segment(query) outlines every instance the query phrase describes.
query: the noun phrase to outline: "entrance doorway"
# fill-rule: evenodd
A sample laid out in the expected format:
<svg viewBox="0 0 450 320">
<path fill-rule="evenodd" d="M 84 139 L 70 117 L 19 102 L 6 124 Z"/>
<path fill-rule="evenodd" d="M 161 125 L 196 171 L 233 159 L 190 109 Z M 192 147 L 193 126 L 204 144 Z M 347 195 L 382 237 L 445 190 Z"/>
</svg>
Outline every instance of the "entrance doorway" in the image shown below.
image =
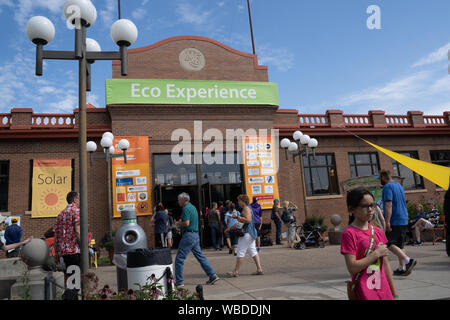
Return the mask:
<svg viewBox="0 0 450 320">
<path fill-rule="evenodd" d="M 178 204 L 178 195 L 183 192 L 188 193 L 192 203 L 197 209 L 199 213 L 199 227 L 201 243 L 202 247 L 211 246 L 211 242 L 210 232 L 206 215 L 206 208 L 211 208 L 211 203 L 216 202 L 230 200 L 235 202 L 238 195 L 244 192 L 244 186 L 241 180 L 242 172 L 241 166 L 238 162 L 238 153 L 234 153 L 234 161 L 227 163 L 225 157 L 225 153 L 216 155 L 223 158 L 221 162 L 212 164 L 195 164 L 191 162 L 175 165 L 172 160 L 170 154 L 153 154 L 154 197 L 154 205 L 161 201 L 165 208 L 172 212 L 174 219 L 180 219 L 182 211 Z M 178 243 L 174 237 L 174 247 Z"/>
<path fill-rule="evenodd" d="M 214 184 L 206 183 L 202 185 L 202 207 L 211 209 L 213 202 L 219 203 L 220 200 L 225 204 L 225 200 L 229 200 L 235 203 L 237 202 L 237 198 L 240 194 L 244 193 L 244 187 L 242 182 L 240 183 Z M 208 220 L 208 216 L 205 216 L 205 220 L 204 225 L 205 225 L 204 234 L 204 246 L 208 247 L 212 246 L 211 232 L 209 227 Z"/>
</svg>

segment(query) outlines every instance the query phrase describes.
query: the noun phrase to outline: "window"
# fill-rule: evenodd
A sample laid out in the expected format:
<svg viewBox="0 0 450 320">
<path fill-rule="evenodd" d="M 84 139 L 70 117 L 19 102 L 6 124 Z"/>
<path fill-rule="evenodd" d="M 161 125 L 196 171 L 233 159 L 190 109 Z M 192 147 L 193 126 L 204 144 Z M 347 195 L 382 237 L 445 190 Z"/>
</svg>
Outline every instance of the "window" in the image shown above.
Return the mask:
<svg viewBox="0 0 450 320">
<path fill-rule="evenodd" d="M 9 174 L 9 161 L 0 161 L 0 212 L 4 212 L 8 211 L 8 196 Z"/>
<path fill-rule="evenodd" d="M 314 158 L 311 154 L 307 157 L 303 156 L 303 162 L 306 191 L 308 196 L 317 195 L 324 195 L 339 194 L 338 182 L 335 163 L 335 159 L 333 154 L 316 154 Z"/>
<path fill-rule="evenodd" d="M 423 189 L 424 187 L 423 178 L 419 175 L 395 160 L 392 160 L 393 166 L 393 175 L 398 176 L 404 178 L 403 182 L 403 186 L 406 190 Z M 398 152 L 398 153 L 415 159 L 419 159 L 417 151 L 413 151 L 409 152 Z"/>
<path fill-rule="evenodd" d="M 220 163 L 218 165 L 217 163 L 207 164 L 203 159 L 201 166 L 201 170 L 202 184 L 206 183 L 217 184 L 241 183 L 241 166 L 238 162 L 238 155 L 239 155 L 236 151 L 233 156 L 231 153 L 231 159 L 227 159 L 227 153 L 221 153 L 212 156 Z"/>
<path fill-rule="evenodd" d="M 378 175 L 379 168 L 378 161 L 378 156 L 376 152 L 370 153 L 349 153 L 349 158 L 351 174 L 352 178 L 364 176 L 371 176 Z"/>
<path fill-rule="evenodd" d="M 155 185 L 197 185 L 197 179 L 196 166 L 191 158 L 191 164 L 183 164 L 177 165 L 173 163 L 170 154 L 155 154 L 154 159 Z"/>
<path fill-rule="evenodd" d="M 450 150 L 446 150 L 442 151 L 430 151 L 431 161 L 434 164 L 450 167 Z"/>
</svg>

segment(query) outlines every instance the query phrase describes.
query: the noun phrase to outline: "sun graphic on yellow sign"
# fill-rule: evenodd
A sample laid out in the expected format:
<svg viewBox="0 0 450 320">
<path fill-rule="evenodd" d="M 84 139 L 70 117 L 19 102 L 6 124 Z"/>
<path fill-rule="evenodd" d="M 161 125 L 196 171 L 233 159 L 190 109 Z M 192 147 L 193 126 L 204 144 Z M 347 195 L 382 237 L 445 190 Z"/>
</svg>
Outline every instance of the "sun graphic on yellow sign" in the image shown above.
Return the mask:
<svg viewBox="0 0 450 320">
<path fill-rule="evenodd" d="M 65 195 L 59 190 L 55 188 L 48 188 L 43 192 L 41 193 L 39 203 L 42 209 L 51 211 L 56 210 L 63 209 L 65 205 Z"/>
</svg>

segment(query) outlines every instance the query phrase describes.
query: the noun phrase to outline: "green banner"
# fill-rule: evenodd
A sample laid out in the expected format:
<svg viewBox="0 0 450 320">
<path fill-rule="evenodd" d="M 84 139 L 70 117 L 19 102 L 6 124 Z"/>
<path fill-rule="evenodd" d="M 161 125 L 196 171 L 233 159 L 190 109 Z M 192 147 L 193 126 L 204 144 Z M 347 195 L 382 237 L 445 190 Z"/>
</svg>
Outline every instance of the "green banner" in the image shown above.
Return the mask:
<svg viewBox="0 0 450 320">
<path fill-rule="evenodd" d="M 105 84 L 106 92 L 106 105 L 123 104 L 219 104 L 227 105 L 228 104 L 251 105 L 278 105 L 278 92 L 276 83 L 264 82 L 211 81 L 197 80 L 177 80 L 155 79 L 108 79 Z"/>
</svg>

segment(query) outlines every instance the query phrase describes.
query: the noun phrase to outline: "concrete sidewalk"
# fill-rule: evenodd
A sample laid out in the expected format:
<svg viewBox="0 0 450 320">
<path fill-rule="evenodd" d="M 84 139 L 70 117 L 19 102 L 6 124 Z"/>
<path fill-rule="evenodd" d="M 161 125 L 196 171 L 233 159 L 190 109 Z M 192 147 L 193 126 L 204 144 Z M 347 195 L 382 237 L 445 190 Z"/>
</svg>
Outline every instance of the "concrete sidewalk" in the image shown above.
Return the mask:
<svg viewBox="0 0 450 320">
<path fill-rule="evenodd" d="M 228 254 L 227 248 L 222 251 L 207 250 L 203 251 L 221 280 L 212 286 L 204 285 L 207 278 L 194 256 L 190 254 L 185 262 L 184 279 L 186 288 L 194 291 L 197 284 L 203 284 L 205 299 L 211 300 L 269 300 L 273 299 L 282 300 L 347 300 L 345 281 L 350 279 L 343 257 L 340 253 L 340 246 L 330 246 L 300 250 L 291 249 L 284 246 L 262 247 L 260 254 L 265 275 L 255 276 L 251 275 L 256 269 L 252 259 L 247 257 L 241 268 L 239 278 L 226 278 L 226 272 L 234 270 L 235 257 Z M 450 260 L 445 251 L 445 244 L 440 242 L 433 246 L 432 243 L 424 243 L 423 247 L 406 246 L 406 251 L 409 256 L 417 259 L 418 263 L 411 275 L 406 277 L 394 276 L 395 284 L 401 300 L 421 300 L 450 299 Z M 109 266 L 93 270 L 99 278 L 99 289 L 106 283 L 116 289 L 116 267 Z M 398 265 L 398 260 L 391 254 L 389 258 L 393 271 Z M 177 251 L 172 250 L 174 260 Z"/>
</svg>

